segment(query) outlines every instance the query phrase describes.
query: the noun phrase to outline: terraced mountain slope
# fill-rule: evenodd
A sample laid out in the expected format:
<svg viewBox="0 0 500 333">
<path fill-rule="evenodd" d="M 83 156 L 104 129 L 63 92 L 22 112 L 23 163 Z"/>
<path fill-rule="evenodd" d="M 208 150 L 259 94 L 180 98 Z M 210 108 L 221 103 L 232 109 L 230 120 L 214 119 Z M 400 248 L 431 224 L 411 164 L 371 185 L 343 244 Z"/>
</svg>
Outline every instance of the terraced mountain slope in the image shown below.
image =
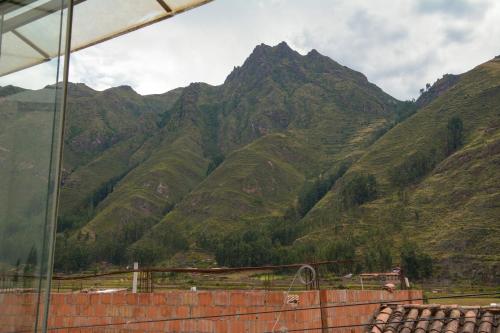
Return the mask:
<svg viewBox="0 0 500 333">
<path fill-rule="evenodd" d="M 302 56 L 281 42 L 276 46 L 258 45 L 241 67 L 236 67 L 220 87 L 198 83 L 160 95 L 140 96 L 128 87 L 118 87 L 99 92 L 80 84 L 71 84 L 67 130 L 56 267 L 66 271 L 84 268 L 102 261 L 123 264 L 138 260 L 145 264 L 163 264 L 194 265 L 207 264 L 206 258 L 214 258 L 222 265 L 256 264 L 329 258 L 356 259 L 357 264 L 343 269 L 350 271 L 384 269 L 409 258 L 426 262 L 429 254 L 436 264 L 435 274 L 445 276 L 466 275 L 488 280 L 498 279 L 499 251 L 498 231 L 499 161 L 499 137 L 500 61 L 495 59 L 461 75 L 445 75 L 415 103 L 398 101 L 367 80 L 365 76 L 337 63 L 314 50 Z M 0 96 L 37 93 L 4 86 L 0 91 Z"/>
<path fill-rule="evenodd" d="M 498 57 L 459 76 L 456 83 L 407 120 L 397 125 L 372 145 L 362 157 L 351 166 L 343 178 L 314 208 L 303 220 L 312 232 L 304 238 L 329 240 L 341 238 L 347 233 L 352 233 L 362 247 L 378 241 L 386 242 L 394 248 L 399 248 L 410 239 L 415 242 L 443 264 L 441 273 L 448 276 L 465 272 L 470 277 L 498 280 L 500 244 L 499 236 L 500 198 L 500 87 L 500 60 Z M 339 205 L 344 188 L 356 174 L 373 174 L 377 180 L 378 190 L 375 199 L 347 210 Z M 451 145 L 450 129 L 453 119 L 460 119 L 463 125 L 461 142 L 455 146 Z M 374 234 L 382 234 L 377 241 L 369 237 Z"/>
<path fill-rule="evenodd" d="M 178 251 L 197 247 L 195 239 L 206 230 L 220 230 L 220 238 L 232 230 L 239 230 L 260 221 L 282 215 L 293 203 L 305 181 L 333 171 L 343 162 L 350 163 L 358 158 L 381 129 L 388 127 L 407 107 L 367 81 L 363 75 L 349 69 L 314 51 L 303 57 L 283 43 L 273 47 L 259 44 L 241 67 L 235 68 L 223 85 L 215 87 L 198 83 L 185 88 L 167 112 L 168 117 L 163 117 L 160 126 L 138 151 L 142 161 L 112 185 L 112 194 L 105 190 L 102 200 L 93 205 L 86 224 L 70 237 L 82 239 L 95 250 L 98 258 L 121 263 L 139 252 L 144 260 L 155 261 L 167 258 Z M 95 163 L 110 165 L 101 155 Z"/>
</svg>

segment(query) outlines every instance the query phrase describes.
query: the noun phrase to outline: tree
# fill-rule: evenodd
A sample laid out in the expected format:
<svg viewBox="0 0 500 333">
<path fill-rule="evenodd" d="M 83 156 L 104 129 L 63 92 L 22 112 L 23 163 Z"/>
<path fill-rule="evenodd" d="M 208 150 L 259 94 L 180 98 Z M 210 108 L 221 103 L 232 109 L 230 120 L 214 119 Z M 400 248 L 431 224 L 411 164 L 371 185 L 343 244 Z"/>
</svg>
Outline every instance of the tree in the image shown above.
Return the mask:
<svg viewBox="0 0 500 333">
<path fill-rule="evenodd" d="M 389 178 L 393 184 L 399 187 L 403 187 L 416 182 L 434 168 L 437 162 L 436 152 L 434 148 L 427 151 L 419 151 L 409 156 L 399 165 L 395 167 L 390 171 Z"/>
<path fill-rule="evenodd" d="M 392 268 L 392 258 L 389 247 L 382 243 L 377 243 L 374 248 L 370 247 L 364 254 L 364 267 L 365 271 L 371 272 L 376 271 L 386 271 Z"/>
<path fill-rule="evenodd" d="M 401 265 L 404 272 L 408 277 L 417 280 L 431 277 L 433 270 L 433 265 L 432 258 L 428 255 L 420 251 L 415 244 L 410 242 L 406 242 L 403 247 L 401 251 Z"/>
<path fill-rule="evenodd" d="M 300 193 L 299 193 L 297 210 L 300 215 L 300 217 L 304 217 L 328 192 L 338 179 L 342 177 L 349 167 L 345 164 L 342 164 L 339 168 L 336 173 L 329 176 L 316 179 L 313 183 L 308 182 L 304 185 Z"/>
<path fill-rule="evenodd" d="M 463 123 L 460 117 L 456 116 L 450 118 L 447 125 L 447 155 L 451 154 L 463 145 L 464 136 L 463 129 Z"/>
<path fill-rule="evenodd" d="M 26 264 L 27 266 L 31 266 L 33 268 L 37 265 L 38 261 L 37 250 L 35 246 L 33 245 L 30 250 L 26 260 Z"/>
<path fill-rule="evenodd" d="M 430 83 L 426 83 L 426 88 L 427 92 L 431 87 L 431 84 Z"/>
<path fill-rule="evenodd" d="M 356 247 L 353 241 L 349 239 L 343 240 L 334 242 L 328 245 L 324 250 L 324 256 L 326 260 L 333 261 L 337 260 L 340 261 L 352 261 L 342 264 L 332 264 L 328 266 L 329 270 L 335 273 L 339 274 L 343 274 L 352 273 L 354 267 L 354 263 Z"/>
<path fill-rule="evenodd" d="M 423 95 L 425 91 L 426 90 L 422 88 L 419 90 L 421 96 L 422 95 Z"/>
<path fill-rule="evenodd" d="M 297 221 L 284 218 L 276 219 L 269 224 L 269 233 L 273 244 L 282 245 L 291 245 L 299 235 L 300 229 Z"/>
<path fill-rule="evenodd" d="M 216 251 L 215 256 L 219 265 L 238 267 L 247 266 L 256 266 L 273 263 L 276 259 L 273 245 L 269 236 L 257 230 L 252 229 L 239 233 L 231 234 L 224 238 Z"/>
<path fill-rule="evenodd" d="M 221 154 L 217 154 L 219 155 L 214 156 L 210 162 L 207 168 L 206 174 L 207 176 L 211 173 L 224 161 L 225 157 L 225 156 Z"/>
<path fill-rule="evenodd" d="M 360 174 L 355 174 L 350 180 L 345 183 L 340 193 L 340 196 L 344 207 L 351 207 L 356 205 L 360 205 L 367 202 L 372 200 L 376 197 L 377 191 L 377 184 L 375 176 L 370 174 L 366 175 Z"/>
</svg>

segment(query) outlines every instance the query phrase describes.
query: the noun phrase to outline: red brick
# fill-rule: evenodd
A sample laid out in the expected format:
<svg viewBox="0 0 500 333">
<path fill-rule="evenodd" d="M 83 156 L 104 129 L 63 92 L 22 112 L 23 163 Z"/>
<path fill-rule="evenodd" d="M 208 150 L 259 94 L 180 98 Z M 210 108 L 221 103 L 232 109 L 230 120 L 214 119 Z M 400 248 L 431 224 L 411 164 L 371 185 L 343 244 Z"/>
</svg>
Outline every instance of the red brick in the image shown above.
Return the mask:
<svg viewBox="0 0 500 333">
<path fill-rule="evenodd" d="M 207 306 L 212 305 L 212 294 L 209 292 L 201 292 L 199 293 L 198 294 L 198 306 Z"/>
<path fill-rule="evenodd" d="M 181 302 L 180 297 L 180 293 L 175 291 L 171 291 L 173 292 L 168 292 L 165 297 L 166 299 L 167 305 L 173 305 L 178 306 Z"/>
<path fill-rule="evenodd" d="M 213 332 L 214 326 L 214 321 L 208 320 L 197 320 L 196 323 L 197 328 L 197 332 L 204 333 L 209 333 Z"/>
<path fill-rule="evenodd" d="M 103 304 L 110 304 L 111 302 L 111 300 L 112 294 L 100 294 L 100 303 Z"/>
<path fill-rule="evenodd" d="M 90 304 L 90 298 L 88 294 L 78 294 L 76 295 L 75 304 Z"/>
<path fill-rule="evenodd" d="M 112 304 L 115 305 L 121 305 L 126 304 L 126 298 L 124 293 L 116 293 L 112 295 Z"/>
<path fill-rule="evenodd" d="M 152 300 L 151 293 L 143 293 L 139 294 L 139 304 L 142 305 L 147 305 L 152 304 Z"/>
<path fill-rule="evenodd" d="M 244 292 L 232 292 L 230 296 L 230 304 L 233 306 L 242 306 L 246 305 L 246 296 Z"/>
<path fill-rule="evenodd" d="M 278 305 L 280 306 L 284 304 L 285 298 L 285 294 L 282 292 L 268 292 L 266 296 L 266 304 L 269 305 Z"/>
<path fill-rule="evenodd" d="M 160 309 L 160 313 L 161 317 L 167 318 L 171 318 L 172 317 L 174 312 L 173 307 L 167 306 L 163 306 L 158 309 Z"/>
<path fill-rule="evenodd" d="M 181 322 L 179 321 L 170 321 L 169 323 L 168 321 L 168 326 L 165 328 L 167 332 L 170 332 L 175 333 L 180 332 Z"/>
<path fill-rule="evenodd" d="M 319 292 L 317 291 L 311 291 L 307 292 L 304 292 L 299 294 L 299 306 L 306 307 L 306 306 L 310 306 L 319 305 Z"/>
<path fill-rule="evenodd" d="M 146 308 L 146 315 L 148 319 L 154 319 L 159 317 L 159 312 L 160 314 L 159 308 L 154 306 L 150 306 Z"/>
<path fill-rule="evenodd" d="M 215 332 L 232 332 L 228 330 L 229 325 L 229 321 L 223 320 L 219 321 L 215 321 L 214 324 L 215 328 Z"/>
<path fill-rule="evenodd" d="M 231 320 L 229 323 L 229 332 L 245 332 L 245 322 L 243 321 L 235 320 Z"/>
<path fill-rule="evenodd" d="M 203 308 L 204 310 L 204 314 L 207 316 L 220 316 L 223 312 L 221 308 L 219 307 L 214 306 L 211 306 Z"/>
<path fill-rule="evenodd" d="M 176 317 L 180 317 L 184 318 L 185 317 L 189 317 L 190 315 L 190 308 L 187 306 L 179 306 L 175 309 Z"/>
<path fill-rule="evenodd" d="M 139 304 L 138 299 L 138 294 L 130 293 L 129 293 L 125 295 L 126 303 L 126 304 L 133 305 Z"/>
<path fill-rule="evenodd" d="M 210 315 L 217 316 L 224 314 L 244 313 L 256 311 L 281 309 L 284 299 L 284 292 L 268 292 L 254 291 L 250 292 L 236 291 L 205 292 L 171 291 L 173 292 L 155 293 L 142 296 L 142 305 L 136 304 L 126 305 L 132 299 L 137 299 L 140 304 L 141 295 L 121 294 L 94 294 L 90 295 L 54 294 L 50 310 L 49 325 L 53 327 L 95 323 L 122 323 L 128 321 L 151 319 Z M 271 330 L 276 318 L 276 313 L 270 313 L 201 320 L 182 320 L 182 332 L 262 332 Z M 0 317 L 3 327 L 19 330 L 30 327 L 19 325 L 20 320 L 29 323 L 34 313 L 33 301 L 35 294 L 15 295 L 2 295 L 0 297 L 1 308 Z M 318 305 L 319 295 L 317 291 L 300 292 L 299 309 L 281 314 L 281 321 L 288 329 L 316 328 L 321 326 L 320 310 L 300 310 L 301 307 Z M 392 294 L 382 291 L 324 291 L 327 301 L 339 303 L 344 299 L 350 302 L 360 302 L 414 298 L 421 298 L 421 291 L 398 291 Z M 370 320 L 378 304 L 344 308 L 340 307 L 327 309 L 330 324 L 362 323 Z M 106 329 L 96 328 L 91 332 L 108 333 L 154 333 L 165 332 L 180 333 L 181 321 L 172 321 L 134 325 L 132 324 Z M 337 333 L 351 333 L 350 329 L 342 329 Z M 268 301 L 267 305 L 260 304 L 263 298 Z M 81 330 L 70 330 L 75 333 Z M 362 332 L 355 329 L 356 333 Z"/>
<path fill-rule="evenodd" d="M 146 308 L 142 306 L 134 306 L 136 307 L 132 307 L 132 317 L 137 318 L 141 318 L 141 319 L 146 317 Z"/>
<path fill-rule="evenodd" d="M 230 293 L 226 291 L 216 291 L 218 292 L 214 292 L 214 305 L 229 305 L 230 301 Z"/>
<path fill-rule="evenodd" d="M 183 320 L 185 321 L 181 321 L 181 330 L 185 332 L 196 332 L 196 321 L 192 320 Z"/>
<path fill-rule="evenodd" d="M 165 305 L 167 304 L 166 299 L 166 295 L 163 293 L 155 293 L 157 294 L 153 294 L 153 304 L 156 305 Z"/>
<path fill-rule="evenodd" d="M 60 304 L 64 303 L 65 301 L 64 295 L 58 294 L 52 294 L 50 298 L 50 303 L 51 305 Z"/>
<path fill-rule="evenodd" d="M 197 293 L 195 292 L 190 292 L 185 292 L 180 295 L 181 299 L 180 305 L 185 305 L 192 306 L 197 305 L 198 299 Z"/>
</svg>

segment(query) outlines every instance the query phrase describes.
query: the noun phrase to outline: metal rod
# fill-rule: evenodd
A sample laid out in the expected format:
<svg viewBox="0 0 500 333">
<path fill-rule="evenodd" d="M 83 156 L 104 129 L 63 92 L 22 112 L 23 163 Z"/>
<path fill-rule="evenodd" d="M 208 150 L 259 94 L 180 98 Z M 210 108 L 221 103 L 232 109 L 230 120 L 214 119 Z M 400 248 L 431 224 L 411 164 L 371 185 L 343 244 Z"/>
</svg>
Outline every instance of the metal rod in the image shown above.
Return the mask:
<svg viewBox="0 0 500 333">
<path fill-rule="evenodd" d="M 38 46 L 28 38 L 16 30 L 12 30 L 12 33 L 15 35 L 24 42 L 41 55 L 46 59 L 50 59 L 50 55 Z"/>
<path fill-rule="evenodd" d="M 1 58 L 2 52 L 2 48 L 3 32 L 4 13 L 2 12 L 0 15 L 0 60 Z"/>
<path fill-rule="evenodd" d="M 62 103 L 60 111 L 58 128 L 59 130 L 57 152 L 58 159 L 53 170 L 51 166 L 50 172 L 54 171 L 55 177 L 55 189 L 54 200 L 52 200 L 51 217 L 52 225 L 52 229 L 49 235 L 51 238 L 49 242 L 47 266 L 46 268 L 47 286 L 44 302 L 44 315 L 42 323 L 42 332 L 47 332 L 50 298 L 50 292 L 53 270 L 57 224 L 58 208 L 59 204 L 60 188 L 62 173 L 62 163 L 64 142 L 65 122 L 65 116 L 67 108 L 68 84 L 70 59 L 73 15 L 74 0 L 60 0 L 61 10 L 60 39 L 59 37 L 59 55 L 61 52 L 62 30 L 63 24 L 63 7 L 67 3 L 67 12 L 65 37 L 64 52 L 63 84 Z M 58 62 L 58 74 L 59 72 L 59 60 Z M 50 161 L 53 162 L 53 156 Z M 48 178 L 50 182 L 51 177 Z"/>
<path fill-rule="evenodd" d="M 157 0 L 158 3 L 164 8 L 167 13 L 171 13 L 172 11 L 172 9 L 162 0 Z"/>
<path fill-rule="evenodd" d="M 32 8 L 28 11 L 19 15 L 14 16 L 5 21 L 5 26 L 4 31 L 8 32 L 30 23 L 51 14 L 58 12 L 59 10 L 63 10 L 66 6 L 63 8 L 61 8 L 61 0 L 50 0 L 36 7 Z M 72 0 L 73 5 L 84 1 L 86 0 Z M 63 1 L 67 3 L 69 1 Z"/>
</svg>

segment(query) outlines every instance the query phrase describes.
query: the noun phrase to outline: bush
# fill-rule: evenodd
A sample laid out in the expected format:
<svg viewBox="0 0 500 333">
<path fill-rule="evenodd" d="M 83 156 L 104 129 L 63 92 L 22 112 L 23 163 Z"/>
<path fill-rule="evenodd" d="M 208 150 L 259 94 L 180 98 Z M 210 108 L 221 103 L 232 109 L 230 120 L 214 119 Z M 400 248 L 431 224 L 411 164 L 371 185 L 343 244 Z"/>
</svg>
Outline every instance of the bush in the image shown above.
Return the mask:
<svg viewBox="0 0 500 333">
<path fill-rule="evenodd" d="M 306 183 L 300 193 L 298 199 L 298 205 L 297 210 L 300 216 L 300 217 L 304 217 L 316 204 L 318 202 L 325 196 L 337 180 L 344 175 L 347 170 L 348 166 L 346 164 L 342 164 L 335 174 L 328 176 L 324 178 L 317 178 L 314 182 L 310 183 Z"/>
<path fill-rule="evenodd" d="M 389 247 L 383 244 L 377 244 L 373 247 L 371 247 L 365 251 L 363 261 L 363 269 L 368 272 L 381 271 L 389 271 L 392 267 L 392 258 Z"/>
<path fill-rule="evenodd" d="M 389 175 L 391 182 L 398 187 L 403 187 L 418 182 L 421 178 L 427 174 L 442 160 L 462 146 L 464 141 L 463 126 L 462 120 L 456 116 L 449 120 L 446 127 L 445 142 L 443 143 L 442 135 L 438 141 L 437 148 L 427 149 L 423 151 L 419 151 L 411 155 L 398 166 L 392 169 Z"/>
<path fill-rule="evenodd" d="M 249 230 L 239 234 L 232 234 L 224 238 L 216 251 L 216 259 L 219 265 L 240 267 L 247 266 L 257 266 L 272 263 L 273 261 L 273 247 L 270 238 L 257 230 Z"/>
<path fill-rule="evenodd" d="M 454 116 L 448 121 L 447 128 L 447 139 L 446 154 L 449 155 L 455 151 L 463 145 L 464 136 L 463 129 L 463 123 L 460 117 Z"/>
<path fill-rule="evenodd" d="M 351 207 L 359 205 L 375 199 L 377 192 L 377 184 L 375 176 L 371 175 L 356 174 L 344 184 L 340 192 L 341 201 L 344 207 Z"/>
<path fill-rule="evenodd" d="M 94 261 L 94 253 L 83 241 L 77 240 L 78 241 L 69 240 L 68 234 L 61 234 L 57 236 L 54 263 L 55 270 L 67 272 L 80 271 L 88 268 L 90 264 Z"/>
<path fill-rule="evenodd" d="M 403 270 L 404 274 L 410 278 L 417 280 L 431 277 L 433 270 L 433 263 L 432 258 L 428 255 L 420 251 L 414 243 L 410 243 L 406 242 L 401 251 L 401 267 Z"/>
<path fill-rule="evenodd" d="M 356 247 L 352 240 L 346 240 L 344 241 L 337 241 L 327 245 L 323 251 L 323 256 L 326 260 L 331 261 L 339 260 L 340 261 L 351 261 L 353 262 L 342 264 L 332 264 L 328 265 L 328 269 L 332 272 L 339 274 L 343 274 L 352 273 L 354 268 L 354 263 Z"/>
<path fill-rule="evenodd" d="M 395 185 L 399 187 L 403 187 L 416 182 L 433 169 L 437 163 L 436 153 L 435 150 L 431 150 L 427 152 L 417 152 L 407 158 L 403 163 L 396 167 L 392 169 L 389 175 L 391 182 Z"/>
<path fill-rule="evenodd" d="M 210 174 L 224 161 L 225 157 L 225 156 L 220 154 L 215 156 L 214 156 L 211 160 L 207 168 L 206 174 L 207 176 Z"/>
<path fill-rule="evenodd" d="M 282 245 L 291 245 L 300 234 L 300 230 L 299 226 L 298 221 L 284 218 L 273 220 L 269 225 L 269 233 L 273 244 Z"/>
</svg>

